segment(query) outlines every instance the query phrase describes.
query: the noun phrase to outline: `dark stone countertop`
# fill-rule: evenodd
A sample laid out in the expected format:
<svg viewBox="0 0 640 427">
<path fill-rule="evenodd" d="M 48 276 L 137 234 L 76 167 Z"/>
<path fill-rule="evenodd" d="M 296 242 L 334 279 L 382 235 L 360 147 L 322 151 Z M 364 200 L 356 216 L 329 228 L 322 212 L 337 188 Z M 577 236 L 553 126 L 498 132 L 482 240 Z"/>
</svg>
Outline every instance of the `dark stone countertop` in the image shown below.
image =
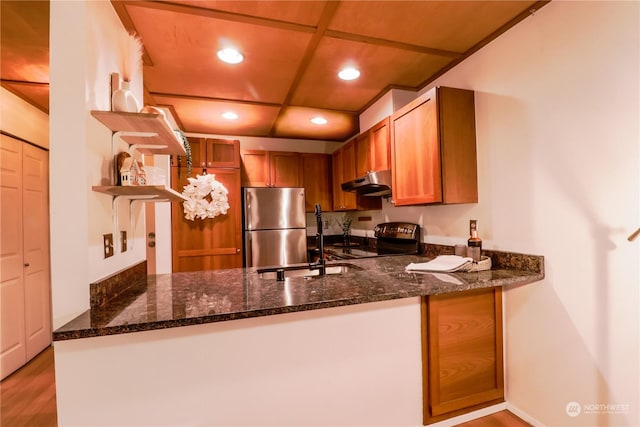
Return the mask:
<svg viewBox="0 0 640 427">
<path fill-rule="evenodd" d="M 424 262 L 433 256 L 412 255 L 357 259 L 329 262 L 328 265 L 346 263 L 354 266 L 345 273 L 312 278 L 290 277 L 283 281 L 261 279 L 256 269 L 236 269 L 190 272 L 151 276 L 99 306 L 95 306 L 52 333 L 54 341 L 109 335 L 200 324 L 373 302 L 462 291 L 481 288 L 525 284 L 544 279 L 544 257 L 485 251 L 491 257 L 494 266 L 491 271 L 456 273 L 407 273 L 404 267 L 412 262 Z"/>
</svg>

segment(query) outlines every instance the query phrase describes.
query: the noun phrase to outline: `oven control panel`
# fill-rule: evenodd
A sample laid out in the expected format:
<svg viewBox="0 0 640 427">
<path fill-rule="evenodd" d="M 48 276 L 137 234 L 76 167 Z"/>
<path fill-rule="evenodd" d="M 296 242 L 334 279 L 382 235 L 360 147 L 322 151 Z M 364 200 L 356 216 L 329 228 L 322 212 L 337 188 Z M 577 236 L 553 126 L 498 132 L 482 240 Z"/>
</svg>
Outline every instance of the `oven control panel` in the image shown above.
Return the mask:
<svg viewBox="0 0 640 427">
<path fill-rule="evenodd" d="M 374 233 L 376 238 L 387 238 L 398 239 L 415 240 L 419 239 L 419 225 L 411 223 L 400 222 L 381 223 L 374 227 Z"/>
</svg>

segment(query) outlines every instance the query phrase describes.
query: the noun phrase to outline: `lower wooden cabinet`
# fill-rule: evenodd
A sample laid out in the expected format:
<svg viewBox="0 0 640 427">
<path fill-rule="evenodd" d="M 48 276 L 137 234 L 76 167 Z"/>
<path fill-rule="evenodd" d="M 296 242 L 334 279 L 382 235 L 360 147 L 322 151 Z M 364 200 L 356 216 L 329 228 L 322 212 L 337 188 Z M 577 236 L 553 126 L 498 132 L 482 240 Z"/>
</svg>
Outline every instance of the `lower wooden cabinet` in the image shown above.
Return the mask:
<svg viewBox="0 0 640 427">
<path fill-rule="evenodd" d="M 432 423 L 504 401 L 502 314 L 502 288 L 483 289 L 429 296 L 423 299 L 422 308 L 423 384 L 423 424 Z"/>
</svg>

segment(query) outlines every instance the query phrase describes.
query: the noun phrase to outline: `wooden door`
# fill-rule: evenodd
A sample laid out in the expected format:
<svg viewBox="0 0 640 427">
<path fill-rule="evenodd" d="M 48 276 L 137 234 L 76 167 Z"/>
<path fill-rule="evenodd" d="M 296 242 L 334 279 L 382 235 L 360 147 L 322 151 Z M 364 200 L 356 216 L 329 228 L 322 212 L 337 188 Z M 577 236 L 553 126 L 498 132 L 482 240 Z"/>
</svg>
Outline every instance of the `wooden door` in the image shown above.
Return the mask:
<svg viewBox="0 0 640 427">
<path fill-rule="evenodd" d="M 270 167 L 269 162 L 269 152 L 257 150 L 241 150 L 242 168 L 242 187 L 266 187 L 270 186 L 270 180 L 269 171 Z"/>
<path fill-rule="evenodd" d="M 277 187 L 300 187 L 302 184 L 300 165 L 300 157 L 298 153 L 292 152 L 269 152 L 269 166 L 270 186 Z"/>
<path fill-rule="evenodd" d="M 368 131 L 358 136 L 355 140 L 355 160 L 356 164 L 355 169 L 355 174 L 357 178 L 364 175 L 368 172 L 374 170 L 372 169 L 371 154 L 371 147 L 370 132 Z"/>
<path fill-rule="evenodd" d="M 0 285 L 0 374 L 2 379 L 23 365 L 51 343 L 51 310 L 49 254 L 48 152 L 1 134 L 0 139 Z"/>
<path fill-rule="evenodd" d="M 442 202 L 442 189 L 440 155 L 438 120 L 436 93 L 435 88 L 420 99 L 395 113 L 391 119 L 392 189 L 392 197 L 396 206 Z"/>
<path fill-rule="evenodd" d="M 469 90 L 441 87 L 438 91 L 438 104 L 440 127 L 440 139 L 442 172 L 443 202 L 448 204 L 461 203 L 477 203 L 478 199 L 475 112 L 474 92 Z"/>
<path fill-rule="evenodd" d="M 241 179 L 240 169 L 221 169 L 206 169 L 207 173 L 214 174 L 216 179 L 228 189 L 228 200 L 230 207 L 226 215 L 222 215 L 211 219 L 196 219 L 192 221 L 185 219 L 182 203 L 172 203 L 172 259 L 174 272 L 218 269 L 242 267 Z M 177 190 L 187 184 L 186 173 L 178 168 L 172 168 L 172 187 Z"/>
<path fill-rule="evenodd" d="M 389 118 L 387 117 L 372 128 L 370 132 L 370 155 L 371 161 L 370 170 L 375 171 L 389 170 L 391 168 L 390 161 L 390 146 L 389 123 Z"/>
<path fill-rule="evenodd" d="M 426 297 L 423 304 L 423 380 L 425 423 L 436 421 L 444 414 L 455 415 L 503 401 L 504 395 L 502 332 L 502 307 L 501 288 L 488 288 Z"/>
<path fill-rule="evenodd" d="M 239 140 L 219 139 L 206 139 L 206 168 L 240 168 Z"/>
<path fill-rule="evenodd" d="M 331 195 L 332 191 L 331 182 L 331 156 L 324 154 L 308 154 L 306 153 L 301 155 L 301 164 L 303 179 L 303 185 L 305 189 L 305 212 L 315 212 L 315 204 L 320 204 L 323 211 L 328 211 L 332 210 L 332 199 Z"/>
</svg>

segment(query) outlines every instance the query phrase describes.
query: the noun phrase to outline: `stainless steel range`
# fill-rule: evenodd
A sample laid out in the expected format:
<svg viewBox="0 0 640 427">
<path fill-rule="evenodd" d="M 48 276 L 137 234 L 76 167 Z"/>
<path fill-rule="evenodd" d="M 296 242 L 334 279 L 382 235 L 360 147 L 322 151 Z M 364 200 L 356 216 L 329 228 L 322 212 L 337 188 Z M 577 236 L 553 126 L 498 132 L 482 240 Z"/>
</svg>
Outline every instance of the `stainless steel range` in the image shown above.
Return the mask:
<svg viewBox="0 0 640 427">
<path fill-rule="evenodd" d="M 416 224 L 404 222 L 390 222 L 379 224 L 374 228 L 375 244 L 371 246 L 340 247 L 339 245 L 329 248 L 325 248 L 331 257 L 337 259 L 347 259 L 410 254 L 415 254 L 419 252 L 420 244 L 420 226 Z"/>
</svg>

